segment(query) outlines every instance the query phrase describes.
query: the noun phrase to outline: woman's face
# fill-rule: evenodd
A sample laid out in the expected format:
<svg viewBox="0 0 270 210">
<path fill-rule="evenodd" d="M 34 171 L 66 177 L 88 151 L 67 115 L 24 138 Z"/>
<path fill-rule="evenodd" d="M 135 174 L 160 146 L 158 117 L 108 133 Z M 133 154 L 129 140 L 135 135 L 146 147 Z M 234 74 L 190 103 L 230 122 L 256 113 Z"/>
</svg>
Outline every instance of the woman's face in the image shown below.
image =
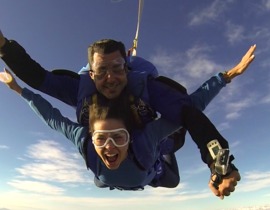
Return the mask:
<svg viewBox="0 0 270 210">
<path fill-rule="evenodd" d="M 112 170 L 117 169 L 127 156 L 128 152 L 129 143 L 124 146 L 120 147 L 115 146 L 113 142 L 111 140 L 107 141 L 107 142 L 104 147 L 97 147 L 94 143 L 95 150 L 106 166 L 107 168 Z M 105 120 L 99 120 L 94 123 L 93 128 L 94 132 L 98 130 L 110 130 L 121 129 L 121 128 L 125 129 L 124 123 L 120 120 L 114 119 L 107 119 Z M 122 134 L 116 133 L 116 134 L 108 132 L 109 133 L 100 134 L 100 138 L 106 139 L 109 137 L 115 140 L 118 140 L 115 138 L 119 138 L 120 137 L 118 136 Z"/>
</svg>

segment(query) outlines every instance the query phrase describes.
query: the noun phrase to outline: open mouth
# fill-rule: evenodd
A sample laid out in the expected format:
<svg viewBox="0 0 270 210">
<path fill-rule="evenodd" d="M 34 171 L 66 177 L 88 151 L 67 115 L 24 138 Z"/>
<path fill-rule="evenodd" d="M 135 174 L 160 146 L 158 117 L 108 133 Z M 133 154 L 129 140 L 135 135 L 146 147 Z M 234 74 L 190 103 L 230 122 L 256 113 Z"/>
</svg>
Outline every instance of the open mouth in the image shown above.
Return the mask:
<svg viewBox="0 0 270 210">
<path fill-rule="evenodd" d="M 115 163 L 118 158 L 118 154 L 106 154 L 105 156 L 107 161 L 109 161 L 107 162 L 111 164 Z"/>
<path fill-rule="evenodd" d="M 115 91 L 113 90 L 117 89 L 118 85 L 114 83 L 115 84 L 107 84 L 106 87 L 108 90 Z"/>
</svg>

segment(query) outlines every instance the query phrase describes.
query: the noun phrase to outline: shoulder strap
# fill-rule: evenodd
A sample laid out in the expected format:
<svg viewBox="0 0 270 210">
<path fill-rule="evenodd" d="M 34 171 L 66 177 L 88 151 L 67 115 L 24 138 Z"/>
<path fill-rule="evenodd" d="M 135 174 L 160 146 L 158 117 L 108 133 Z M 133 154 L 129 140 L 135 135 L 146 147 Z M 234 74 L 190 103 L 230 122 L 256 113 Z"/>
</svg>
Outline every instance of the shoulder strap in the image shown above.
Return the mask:
<svg viewBox="0 0 270 210">
<path fill-rule="evenodd" d="M 133 95 L 129 95 L 130 107 L 132 114 L 133 117 L 136 124 L 136 127 L 137 125 L 140 129 L 143 125 L 142 121 L 138 113 L 137 106 L 136 108 L 135 101 L 135 97 Z"/>
<path fill-rule="evenodd" d="M 136 164 L 140 169 L 148 171 L 151 167 L 153 167 L 152 163 L 153 165 L 152 159 L 153 161 L 152 152 L 152 146 L 150 145 L 149 144 L 146 138 L 144 138 L 144 135 L 142 135 L 143 130 L 137 129 L 135 130 L 133 130 L 131 134 L 132 138 L 132 142 L 130 144 L 129 150 L 132 158 Z"/>
<path fill-rule="evenodd" d="M 177 151 L 184 145 L 185 141 L 186 129 L 184 128 L 180 128 L 175 132 L 169 136 L 168 136 L 166 141 L 163 142 L 168 142 L 173 141 L 174 143 L 173 148 L 172 148 L 175 153 Z M 156 80 L 168 85 L 178 91 L 182 93 L 187 94 L 187 91 L 185 87 L 173 80 L 169 78 L 162 76 L 157 76 L 159 77 L 155 78 Z M 161 146 L 161 149 L 163 153 L 167 153 L 168 152 L 167 150 L 168 148 L 166 146 L 164 147 L 165 144 Z"/>
<path fill-rule="evenodd" d="M 155 78 L 156 80 L 168 85 L 173 88 L 181 92 L 182 93 L 187 94 L 187 91 L 185 87 L 173 80 L 167 77 L 163 76 L 159 76 Z"/>
<path fill-rule="evenodd" d="M 88 169 L 90 169 L 94 174 L 96 176 L 98 172 L 97 163 L 98 157 L 96 153 L 93 145 L 91 141 L 91 136 L 89 135 L 85 138 L 83 146 L 83 157 L 84 157 L 87 168 Z"/>
<path fill-rule="evenodd" d="M 80 78 L 79 74 L 77 74 L 77 73 L 70 70 L 62 69 L 54 69 L 56 70 L 52 70 L 52 73 L 56 75 L 70 76 L 70 77 L 78 79 Z"/>
<path fill-rule="evenodd" d="M 140 163 L 138 159 L 137 159 L 135 154 L 134 153 L 133 145 L 131 141 L 129 148 L 129 152 L 130 156 L 135 163 L 138 167 L 140 169 L 144 171 L 147 169 L 143 166 L 144 165 Z"/>
</svg>

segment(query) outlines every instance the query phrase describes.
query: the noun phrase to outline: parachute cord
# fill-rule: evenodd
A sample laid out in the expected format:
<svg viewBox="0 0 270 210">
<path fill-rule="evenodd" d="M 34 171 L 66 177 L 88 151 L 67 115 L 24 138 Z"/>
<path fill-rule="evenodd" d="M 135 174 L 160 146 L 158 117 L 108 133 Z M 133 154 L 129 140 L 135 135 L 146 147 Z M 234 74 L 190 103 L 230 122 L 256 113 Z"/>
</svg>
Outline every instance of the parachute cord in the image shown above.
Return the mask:
<svg viewBox="0 0 270 210">
<path fill-rule="evenodd" d="M 133 45 L 132 48 L 130 48 L 128 52 L 128 56 L 133 55 L 131 56 L 136 56 L 137 52 L 136 53 L 138 43 L 138 39 L 139 31 L 140 24 L 142 13 L 143 8 L 144 0 L 139 0 L 138 16 L 137 25 L 137 27 L 135 37 L 133 41 Z"/>
</svg>

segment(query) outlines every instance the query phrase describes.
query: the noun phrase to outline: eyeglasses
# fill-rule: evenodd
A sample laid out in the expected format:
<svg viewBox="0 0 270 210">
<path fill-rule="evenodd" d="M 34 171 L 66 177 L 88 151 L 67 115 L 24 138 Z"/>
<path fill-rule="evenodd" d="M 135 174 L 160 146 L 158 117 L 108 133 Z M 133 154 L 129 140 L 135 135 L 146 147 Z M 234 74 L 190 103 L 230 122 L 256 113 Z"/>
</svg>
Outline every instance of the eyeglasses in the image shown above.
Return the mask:
<svg viewBox="0 0 270 210">
<path fill-rule="evenodd" d="M 120 129 L 108 130 L 97 130 L 93 132 L 92 137 L 92 143 L 98 148 L 102 148 L 106 146 L 109 142 L 110 141 L 117 147 L 123 147 L 127 145 L 129 143 L 130 139 L 129 134 L 127 130 L 123 128 L 118 128 Z"/>
<path fill-rule="evenodd" d="M 122 75 L 125 71 L 125 61 L 122 57 L 113 60 L 109 62 L 104 62 L 98 63 L 94 62 L 92 65 L 92 68 L 94 68 L 89 71 L 92 72 L 93 72 L 95 76 L 99 81 L 107 76 L 109 71 L 115 75 Z"/>
</svg>

